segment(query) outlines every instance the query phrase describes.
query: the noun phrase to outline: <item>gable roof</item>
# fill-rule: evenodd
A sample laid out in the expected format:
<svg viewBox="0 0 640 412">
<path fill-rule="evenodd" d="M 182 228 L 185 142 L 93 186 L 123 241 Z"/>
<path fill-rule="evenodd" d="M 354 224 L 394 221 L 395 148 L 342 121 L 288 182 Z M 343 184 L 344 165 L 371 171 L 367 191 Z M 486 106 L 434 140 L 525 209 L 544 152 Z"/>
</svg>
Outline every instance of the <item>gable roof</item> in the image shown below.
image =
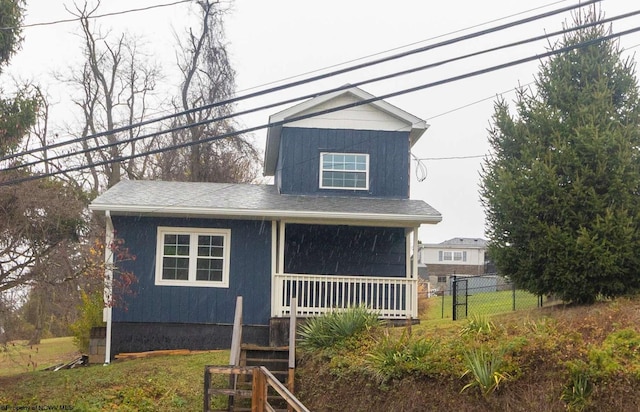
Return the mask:
<svg viewBox="0 0 640 412">
<path fill-rule="evenodd" d="M 113 215 L 129 215 L 263 219 L 289 218 L 305 222 L 319 222 L 352 224 L 356 223 L 363 224 L 393 226 L 411 226 L 425 223 L 435 224 L 442 220 L 440 213 L 422 200 L 321 196 L 281 195 L 273 185 L 235 184 L 187 182 L 146 181 L 122 181 L 98 197 L 89 205 L 92 211 L 108 211 Z"/>
<path fill-rule="evenodd" d="M 289 120 L 293 123 L 299 120 L 315 117 L 327 113 L 348 110 L 361 106 L 369 107 L 383 114 L 402 126 L 393 130 L 405 130 L 409 132 L 410 146 L 414 145 L 429 126 L 425 121 L 383 100 L 379 100 L 374 96 L 357 87 L 351 87 L 346 89 L 318 96 L 279 112 L 270 116 L 269 123 L 274 125 L 269 128 L 267 134 L 263 174 L 267 176 L 274 176 L 278 155 L 282 129 Z M 366 126 L 357 128 L 367 130 Z M 344 128 L 352 130 L 353 126 Z M 334 124 L 339 125 L 338 122 L 333 121 Z M 337 126 L 329 128 L 343 128 Z"/>
<path fill-rule="evenodd" d="M 469 238 L 458 237 L 446 240 L 440 243 L 423 244 L 420 246 L 424 248 L 439 249 L 463 248 L 470 249 L 486 249 L 488 241 L 484 239 L 480 238 Z"/>
</svg>

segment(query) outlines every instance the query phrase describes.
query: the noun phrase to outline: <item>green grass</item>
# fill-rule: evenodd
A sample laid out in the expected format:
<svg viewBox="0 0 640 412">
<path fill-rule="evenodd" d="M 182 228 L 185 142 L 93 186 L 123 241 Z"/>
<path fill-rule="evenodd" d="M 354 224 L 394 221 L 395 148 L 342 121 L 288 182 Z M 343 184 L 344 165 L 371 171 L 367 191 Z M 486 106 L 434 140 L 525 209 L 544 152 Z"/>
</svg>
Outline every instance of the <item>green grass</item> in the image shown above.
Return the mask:
<svg viewBox="0 0 640 412">
<path fill-rule="evenodd" d="M 498 292 L 477 293 L 468 297 L 468 316 L 475 315 L 493 315 L 513 311 L 513 291 L 502 291 Z M 443 319 L 452 320 L 452 296 L 438 296 L 430 298 L 428 304 L 428 310 L 422 318 L 423 321 L 438 321 Z M 526 291 L 518 290 L 515 293 L 516 310 L 520 310 L 536 308 L 538 304 L 538 297 Z"/>
<path fill-rule="evenodd" d="M 203 395 L 203 371 L 205 365 L 219 365 L 228 363 L 228 350 L 196 354 L 166 356 L 124 361 L 117 361 L 107 366 L 97 365 L 55 372 L 35 371 L 0 377 L 0 405 L 32 407 L 51 405 L 69 405 L 75 411 L 97 411 L 110 410 L 133 411 L 168 411 L 201 410 Z M 217 376 L 213 378 L 220 384 L 224 384 L 227 378 L 222 376 Z"/>
<path fill-rule="evenodd" d="M 26 341 L 16 341 L 8 343 L 6 346 L 0 346 L 0 377 L 25 372 L 43 369 L 56 364 L 70 362 L 80 355 L 75 346 L 72 337 L 62 337 L 60 338 L 43 339 L 39 345 L 28 345 Z"/>
</svg>

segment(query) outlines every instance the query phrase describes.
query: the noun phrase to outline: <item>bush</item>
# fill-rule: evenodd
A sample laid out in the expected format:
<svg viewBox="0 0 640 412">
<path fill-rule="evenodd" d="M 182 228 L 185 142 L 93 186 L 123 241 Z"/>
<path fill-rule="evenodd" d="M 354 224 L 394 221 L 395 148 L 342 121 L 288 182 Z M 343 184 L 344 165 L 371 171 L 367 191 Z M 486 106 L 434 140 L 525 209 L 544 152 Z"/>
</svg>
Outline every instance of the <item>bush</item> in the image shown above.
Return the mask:
<svg viewBox="0 0 640 412">
<path fill-rule="evenodd" d="M 368 355 L 368 360 L 369 368 L 377 379 L 384 382 L 392 378 L 399 378 L 410 372 L 419 370 L 426 357 L 434 352 L 436 341 L 419 338 L 413 338 L 404 332 L 401 337 L 398 339 L 386 335 L 373 347 Z"/>
<path fill-rule="evenodd" d="M 74 337 L 74 343 L 81 352 L 88 352 L 89 348 L 90 332 L 92 327 L 103 326 L 103 313 L 104 303 L 102 291 L 95 292 L 89 295 L 83 291 L 81 297 L 82 303 L 78 308 L 80 315 L 77 321 L 69 326 Z"/>
<path fill-rule="evenodd" d="M 364 306 L 358 306 L 349 308 L 343 311 L 339 311 L 335 310 L 321 316 L 310 318 L 298 328 L 298 335 L 301 339 L 299 346 L 303 349 L 312 351 L 317 350 L 326 349 L 337 345 L 352 337 L 372 329 L 381 325 L 381 321 L 378 318 L 378 314 L 371 312 Z"/>
<path fill-rule="evenodd" d="M 482 348 L 478 348 L 465 353 L 465 358 L 467 369 L 463 375 L 464 376 L 471 374 L 474 377 L 472 381 L 463 387 L 462 391 L 472 387 L 479 387 L 484 397 L 498 389 L 500 383 L 508 378 L 507 374 L 503 372 L 502 368 L 503 360 L 503 354 L 492 353 Z"/>
</svg>

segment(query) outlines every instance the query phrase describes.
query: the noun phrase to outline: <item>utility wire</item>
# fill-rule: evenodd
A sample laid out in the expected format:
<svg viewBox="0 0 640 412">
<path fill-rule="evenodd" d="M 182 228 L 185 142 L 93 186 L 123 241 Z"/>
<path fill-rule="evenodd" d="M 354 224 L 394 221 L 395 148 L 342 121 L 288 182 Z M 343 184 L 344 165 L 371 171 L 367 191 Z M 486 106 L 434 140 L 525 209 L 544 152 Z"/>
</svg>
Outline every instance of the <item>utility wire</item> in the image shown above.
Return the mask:
<svg viewBox="0 0 640 412">
<path fill-rule="evenodd" d="M 238 102 L 244 100 L 287 89 L 304 84 L 313 82 L 360 69 L 394 60 L 446 46 L 527 23 L 585 6 L 596 3 L 602 0 L 588 0 L 588 1 L 537 15 L 458 37 L 375 60 L 289 83 L 240 96 L 233 97 L 228 99 L 156 118 L 143 121 L 91 135 L 52 144 L 32 149 L 16 154 L 1 157 L 0 161 L 9 160 L 21 156 L 60 147 L 90 139 L 111 135 L 124 131 L 177 117 L 184 115 Z M 317 96 L 348 88 L 344 87 L 322 92 L 311 97 Z"/>
<path fill-rule="evenodd" d="M 336 92 L 359 86 L 392 78 L 443 65 L 449 63 L 503 49 L 513 47 L 563 34 L 627 17 L 640 14 L 640 10 L 596 22 L 592 22 L 579 26 L 570 27 L 559 31 L 503 45 L 421 66 L 365 80 L 350 84 L 297 97 L 218 117 L 204 120 L 197 123 L 183 125 L 104 144 L 55 156 L 24 163 L 16 164 L 3 169 L 7 171 L 19 169 L 37 165 L 46 161 L 52 161 L 109 148 L 115 146 L 122 145 L 165 134 L 232 118 L 311 98 L 318 96 Z"/>
<path fill-rule="evenodd" d="M 113 12 L 97 15 L 92 15 L 85 17 L 88 19 L 94 19 L 113 16 L 126 14 L 135 12 L 146 11 L 153 9 L 167 7 L 185 3 L 192 2 L 192 0 L 181 0 L 170 3 L 161 4 L 144 7 Z M 63 19 L 52 21 L 27 24 L 11 27 L 0 27 L 0 30 L 12 30 L 42 26 L 47 26 L 60 24 L 74 22 L 81 20 L 80 16 L 75 18 Z"/>
<path fill-rule="evenodd" d="M 309 75 L 360 61 L 403 49 L 430 41 L 435 40 L 483 26 L 510 18 L 546 8 L 550 6 L 558 4 L 568 0 L 560 0 L 545 5 L 488 21 L 452 31 L 425 39 L 400 46 L 371 54 L 339 63 L 283 78 L 259 85 L 246 88 L 239 92 L 243 92 L 260 88 Z"/>
<path fill-rule="evenodd" d="M 92 167 L 119 162 L 136 158 L 160 153 L 167 151 L 223 139 L 245 133 L 251 132 L 270 127 L 281 126 L 286 123 L 298 121 L 363 105 L 422 90 L 444 84 L 469 78 L 521 64 L 588 46 L 636 32 L 640 32 L 640 26 L 617 33 L 613 33 L 593 39 L 563 47 L 558 49 L 497 65 L 436 81 L 397 91 L 383 95 L 315 112 L 297 116 L 284 120 L 264 124 L 207 138 L 194 142 L 187 142 L 167 147 L 101 161 L 88 165 L 83 165 L 60 171 L 53 172 L 0 182 L 0 186 L 4 186 L 53 176 L 63 173 L 83 170 Z"/>
</svg>

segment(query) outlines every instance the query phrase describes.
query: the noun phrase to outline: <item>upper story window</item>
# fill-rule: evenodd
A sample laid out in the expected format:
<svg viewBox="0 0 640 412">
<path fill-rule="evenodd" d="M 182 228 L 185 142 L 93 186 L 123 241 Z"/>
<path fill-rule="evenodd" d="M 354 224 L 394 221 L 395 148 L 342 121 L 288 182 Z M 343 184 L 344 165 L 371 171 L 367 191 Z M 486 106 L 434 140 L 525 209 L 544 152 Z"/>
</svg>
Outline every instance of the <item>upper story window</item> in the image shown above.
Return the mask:
<svg viewBox="0 0 640 412">
<path fill-rule="evenodd" d="M 228 287 L 229 281 L 230 229 L 183 228 L 171 227 L 158 227 L 157 238 L 156 265 L 156 285 L 191 286 L 222 287 Z"/>
<path fill-rule="evenodd" d="M 439 251 L 439 261 L 445 261 L 466 262 L 467 260 L 467 252 L 465 251 Z"/>
<path fill-rule="evenodd" d="M 345 153 L 321 153 L 320 158 L 320 188 L 327 189 L 344 189 L 365 190 L 369 189 L 369 154 Z"/>
</svg>

